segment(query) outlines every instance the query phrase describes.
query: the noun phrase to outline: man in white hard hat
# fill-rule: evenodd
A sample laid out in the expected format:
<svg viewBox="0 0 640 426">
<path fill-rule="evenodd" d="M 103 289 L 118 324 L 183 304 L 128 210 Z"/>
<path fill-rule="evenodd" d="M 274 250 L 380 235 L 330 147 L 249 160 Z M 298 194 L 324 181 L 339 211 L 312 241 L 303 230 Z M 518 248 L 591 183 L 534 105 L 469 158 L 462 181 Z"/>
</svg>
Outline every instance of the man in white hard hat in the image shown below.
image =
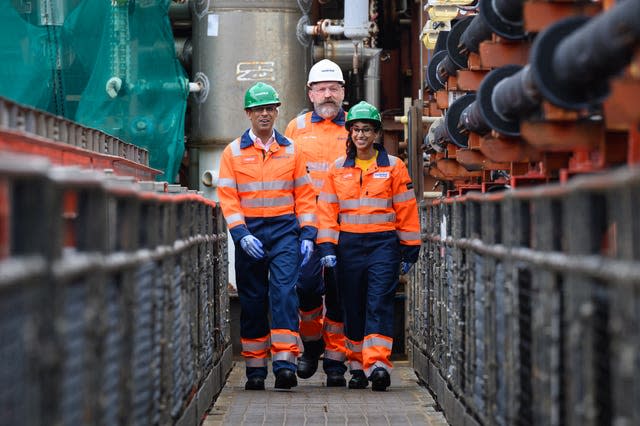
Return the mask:
<svg viewBox="0 0 640 426">
<path fill-rule="evenodd" d="M 300 306 L 300 335 L 304 344 L 304 352 L 298 360 L 297 374 L 301 378 L 309 378 L 316 372 L 319 359 L 323 355 L 323 368 L 327 377 L 326 386 L 331 387 L 341 387 L 346 385 L 344 374 L 346 370 L 345 361 L 346 357 L 343 318 L 337 291 L 334 268 L 330 265 L 321 265 L 319 256 L 316 252 L 302 269 L 297 287 Z M 291 120 L 286 129 L 285 136 L 293 139 L 302 152 L 317 195 L 319 195 L 330 166 L 338 157 L 345 155 L 347 134 L 345 127 L 345 112 L 342 107 L 344 96 L 344 79 L 340 67 L 330 60 L 324 59 L 313 65 L 308 76 L 308 95 L 314 109 Z"/>
</svg>

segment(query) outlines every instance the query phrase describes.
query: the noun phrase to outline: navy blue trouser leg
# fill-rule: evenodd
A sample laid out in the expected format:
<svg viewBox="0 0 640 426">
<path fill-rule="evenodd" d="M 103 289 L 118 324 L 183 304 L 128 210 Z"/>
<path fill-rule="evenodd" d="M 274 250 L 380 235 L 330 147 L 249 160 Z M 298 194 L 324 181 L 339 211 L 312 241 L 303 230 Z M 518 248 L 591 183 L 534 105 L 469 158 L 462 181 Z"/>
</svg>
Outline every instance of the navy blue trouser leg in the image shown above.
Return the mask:
<svg viewBox="0 0 640 426">
<path fill-rule="evenodd" d="M 395 232 L 386 232 L 366 234 L 355 234 L 342 232 L 337 249 L 338 257 L 339 288 L 345 317 L 345 336 L 354 341 L 360 341 L 368 334 L 380 334 L 393 337 L 393 303 L 398 283 L 398 267 L 400 259 L 399 242 Z"/>
<path fill-rule="evenodd" d="M 298 239 L 299 233 L 297 221 L 281 221 L 275 220 L 261 220 L 260 226 L 252 226 L 248 223 L 249 230 L 263 243 L 265 258 L 257 260 L 250 257 L 240 248 L 236 247 L 236 279 L 241 307 L 241 337 L 245 339 L 261 338 L 270 334 L 271 329 L 283 329 L 298 333 L 298 300 L 295 289 L 299 270 L 300 256 Z M 288 360 L 273 360 L 273 369 L 276 373 L 281 368 L 287 368 L 296 371 L 295 354 Z M 266 377 L 267 371 L 266 367 L 247 367 L 247 377 L 259 376 Z M 269 323 L 269 312 L 271 316 L 271 327 Z"/>
</svg>

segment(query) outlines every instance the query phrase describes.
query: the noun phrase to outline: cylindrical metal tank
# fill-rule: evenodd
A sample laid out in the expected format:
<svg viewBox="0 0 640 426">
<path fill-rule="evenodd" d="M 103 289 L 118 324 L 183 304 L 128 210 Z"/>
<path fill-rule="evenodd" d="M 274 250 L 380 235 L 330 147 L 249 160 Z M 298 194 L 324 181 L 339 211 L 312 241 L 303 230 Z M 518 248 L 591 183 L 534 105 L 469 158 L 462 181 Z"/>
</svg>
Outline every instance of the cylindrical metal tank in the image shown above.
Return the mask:
<svg viewBox="0 0 640 426">
<path fill-rule="evenodd" d="M 243 110 L 244 92 L 259 80 L 271 85 L 278 91 L 282 103 L 275 126 L 282 134 L 289 120 L 298 115 L 306 105 L 307 50 L 297 41 L 296 27 L 302 13 L 296 0 L 192 0 L 192 41 L 193 47 L 192 80 L 200 81 L 205 80 L 208 94 L 198 93 L 190 97 L 191 115 L 190 154 L 197 157 L 200 189 L 206 197 L 217 200 L 217 184 L 220 159 L 222 151 L 227 144 L 242 134 L 251 125 Z M 229 282 L 235 284 L 233 250 L 229 250 Z M 234 244 L 229 240 L 229 248 Z"/>
<path fill-rule="evenodd" d="M 305 90 L 307 64 L 305 47 L 298 42 L 296 35 L 296 25 L 302 13 L 296 0 L 230 1 L 215 0 L 201 12 L 195 9 L 193 39 L 193 74 L 203 72 L 209 80 L 209 93 L 204 103 L 193 103 L 191 136 L 194 142 L 200 145 L 225 145 L 244 131 L 250 125 L 243 110 L 243 101 L 245 90 L 260 80 L 271 85 L 279 92 L 282 102 L 275 128 L 283 131 L 289 121 L 302 110 L 306 103 Z"/>
</svg>

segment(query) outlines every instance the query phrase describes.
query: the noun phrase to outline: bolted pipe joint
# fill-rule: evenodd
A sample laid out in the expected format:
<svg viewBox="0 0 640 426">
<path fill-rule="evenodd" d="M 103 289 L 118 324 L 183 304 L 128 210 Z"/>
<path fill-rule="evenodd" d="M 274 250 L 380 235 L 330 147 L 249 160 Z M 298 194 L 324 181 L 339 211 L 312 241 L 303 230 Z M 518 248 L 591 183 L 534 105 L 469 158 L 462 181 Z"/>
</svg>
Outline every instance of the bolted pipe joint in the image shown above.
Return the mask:
<svg viewBox="0 0 640 426">
<path fill-rule="evenodd" d="M 461 130 L 464 129 L 482 135 L 489 133 L 492 130 L 484 120 L 478 102 L 473 102 L 463 110 L 458 121 L 457 128 Z"/>
<path fill-rule="evenodd" d="M 437 152 L 444 152 L 446 146 L 450 141 L 450 140 L 447 134 L 446 128 L 443 117 L 438 117 L 432 124 L 429 128 L 427 135 L 425 137 L 425 144 L 428 150 L 429 148 Z"/>
<path fill-rule="evenodd" d="M 453 62 L 448 54 L 436 65 L 436 76 L 440 83 L 444 86 L 447 81 L 449 76 L 454 76 L 460 68 Z"/>
<path fill-rule="evenodd" d="M 452 143 L 461 148 L 467 148 L 468 146 L 469 129 L 460 125 L 463 112 L 476 101 L 476 93 L 469 93 L 455 100 L 449 107 L 446 115 L 445 116 L 445 125 L 447 132 L 447 134 Z"/>
<path fill-rule="evenodd" d="M 510 136 L 515 137 L 520 135 L 520 117 L 538 104 L 532 105 L 528 102 L 521 85 L 518 77 L 511 82 L 515 84 L 509 84 L 503 85 L 500 92 L 496 92 L 498 84 L 507 78 L 512 76 L 520 71 L 522 67 L 518 65 L 507 65 L 500 68 L 495 69 L 486 75 L 479 87 L 477 94 L 477 100 L 480 114 L 482 115 L 482 120 L 493 130 L 506 136 Z M 494 105 L 499 105 L 501 108 L 500 113 L 495 109 Z"/>
</svg>

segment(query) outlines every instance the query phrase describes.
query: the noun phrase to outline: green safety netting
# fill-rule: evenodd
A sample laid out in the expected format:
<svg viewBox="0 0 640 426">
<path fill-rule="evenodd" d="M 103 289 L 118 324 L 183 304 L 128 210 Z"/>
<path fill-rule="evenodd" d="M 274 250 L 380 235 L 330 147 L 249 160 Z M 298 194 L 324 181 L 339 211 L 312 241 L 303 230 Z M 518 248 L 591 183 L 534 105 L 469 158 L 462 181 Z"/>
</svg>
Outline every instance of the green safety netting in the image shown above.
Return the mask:
<svg viewBox="0 0 640 426">
<path fill-rule="evenodd" d="M 188 79 L 175 54 L 174 41 L 168 16 L 169 0 L 0 0 L 0 96 L 53 113 L 105 132 L 149 151 L 150 166 L 163 171 L 158 180 L 175 182 L 184 149 L 184 121 L 188 92 Z"/>
</svg>

